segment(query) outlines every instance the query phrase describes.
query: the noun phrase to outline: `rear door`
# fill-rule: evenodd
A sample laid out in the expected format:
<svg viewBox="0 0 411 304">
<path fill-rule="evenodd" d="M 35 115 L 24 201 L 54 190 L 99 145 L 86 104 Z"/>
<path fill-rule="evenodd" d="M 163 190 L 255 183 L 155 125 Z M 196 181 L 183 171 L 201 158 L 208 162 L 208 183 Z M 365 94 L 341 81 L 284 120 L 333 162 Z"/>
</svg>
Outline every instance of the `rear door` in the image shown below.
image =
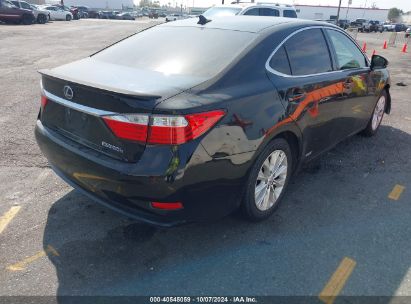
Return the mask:
<svg viewBox="0 0 411 304">
<path fill-rule="evenodd" d="M 18 8 L 9 2 L 8 2 L 4 0 L 0 0 L 0 20 L 5 21 L 16 21 L 20 19 L 20 13 Z"/>
<path fill-rule="evenodd" d="M 302 131 L 304 142 L 304 149 L 306 157 L 312 157 L 332 146 L 335 142 L 338 133 L 336 127 L 335 121 L 339 116 L 342 110 L 343 88 L 343 83 L 339 73 L 334 71 L 331 53 L 324 34 L 322 28 L 308 28 L 296 32 L 278 47 L 267 63 L 268 74 L 273 84 L 277 89 L 289 116 L 295 121 Z"/>
</svg>

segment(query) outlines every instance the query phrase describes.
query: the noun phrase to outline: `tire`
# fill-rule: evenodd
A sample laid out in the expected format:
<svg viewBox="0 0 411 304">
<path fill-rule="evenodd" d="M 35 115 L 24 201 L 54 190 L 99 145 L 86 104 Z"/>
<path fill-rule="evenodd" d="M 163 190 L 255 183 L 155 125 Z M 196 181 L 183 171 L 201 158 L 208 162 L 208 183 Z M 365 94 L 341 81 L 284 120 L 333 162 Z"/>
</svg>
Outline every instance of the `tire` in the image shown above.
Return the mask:
<svg viewBox="0 0 411 304">
<path fill-rule="evenodd" d="M 247 219 L 254 221 L 260 221 L 266 219 L 271 216 L 278 207 L 285 192 L 292 173 L 293 164 L 292 151 L 287 141 L 282 138 L 277 138 L 268 144 L 256 159 L 250 171 L 242 204 L 242 210 Z M 283 162 L 278 163 L 283 158 Z"/>
<path fill-rule="evenodd" d="M 66 15 L 66 21 L 71 21 L 72 18 L 71 15 Z"/>
<path fill-rule="evenodd" d="M 31 16 L 27 14 L 24 14 L 22 17 L 21 22 L 22 24 L 27 25 L 32 24 L 33 21 Z"/>
<path fill-rule="evenodd" d="M 47 16 L 46 16 L 43 14 L 39 14 L 37 17 L 37 22 L 40 24 L 45 24 L 47 21 Z"/>
<path fill-rule="evenodd" d="M 388 96 L 386 91 L 385 89 L 379 98 L 374 108 L 373 112 L 369 121 L 366 128 L 361 132 L 362 135 L 368 137 L 374 136 L 377 132 L 380 126 L 384 116 L 385 111 L 387 106 Z"/>
</svg>

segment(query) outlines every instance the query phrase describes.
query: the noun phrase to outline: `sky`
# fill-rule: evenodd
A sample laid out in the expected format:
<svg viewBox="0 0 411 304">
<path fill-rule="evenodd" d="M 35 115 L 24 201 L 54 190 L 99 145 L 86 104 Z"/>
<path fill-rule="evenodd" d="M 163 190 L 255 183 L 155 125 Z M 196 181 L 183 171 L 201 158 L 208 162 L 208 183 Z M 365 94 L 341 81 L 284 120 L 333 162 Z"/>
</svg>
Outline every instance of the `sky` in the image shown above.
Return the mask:
<svg viewBox="0 0 411 304">
<path fill-rule="evenodd" d="M 352 7 L 364 7 L 365 4 L 367 8 L 368 7 L 372 7 L 373 3 L 379 8 L 383 8 L 388 9 L 394 7 L 401 9 L 406 12 L 411 10 L 411 0 L 352 0 Z M 210 6 L 214 4 L 221 4 L 221 0 L 160 0 L 160 4 L 166 4 L 170 3 L 175 6 L 176 2 L 179 6 L 181 3 L 185 6 L 193 6 L 200 7 L 206 7 Z M 338 6 L 339 0 L 277 0 L 279 1 L 271 0 L 263 0 L 269 2 L 277 2 L 287 4 L 294 4 L 317 5 L 325 5 Z M 342 0 L 342 6 L 347 6 L 349 0 Z M 226 4 L 231 2 L 234 0 L 225 0 Z"/>
</svg>

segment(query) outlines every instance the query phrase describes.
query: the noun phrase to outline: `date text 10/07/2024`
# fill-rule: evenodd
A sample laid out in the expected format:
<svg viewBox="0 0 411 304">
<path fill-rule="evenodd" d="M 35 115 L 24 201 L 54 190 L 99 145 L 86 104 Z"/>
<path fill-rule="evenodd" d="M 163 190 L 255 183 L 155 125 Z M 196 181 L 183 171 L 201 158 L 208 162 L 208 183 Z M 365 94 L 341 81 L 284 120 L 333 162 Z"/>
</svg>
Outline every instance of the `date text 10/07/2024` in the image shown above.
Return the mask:
<svg viewBox="0 0 411 304">
<path fill-rule="evenodd" d="M 150 303 L 259 303 L 255 297 L 245 297 L 241 296 L 227 297 L 209 297 L 205 296 L 191 297 L 187 296 L 181 297 L 170 296 L 172 297 L 150 297 Z"/>
</svg>

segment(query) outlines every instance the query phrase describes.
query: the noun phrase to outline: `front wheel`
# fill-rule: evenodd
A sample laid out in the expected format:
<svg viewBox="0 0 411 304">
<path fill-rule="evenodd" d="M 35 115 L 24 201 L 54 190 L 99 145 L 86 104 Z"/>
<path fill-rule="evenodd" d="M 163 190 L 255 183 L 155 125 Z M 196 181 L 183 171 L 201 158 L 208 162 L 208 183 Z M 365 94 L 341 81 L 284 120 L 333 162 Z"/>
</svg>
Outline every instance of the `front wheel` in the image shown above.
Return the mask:
<svg viewBox="0 0 411 304">
<path fill-rule="evenodd" d="M 369 121 L 367 127 L 363 130 L 362 134 L 365 136 L 369 137 L 374 136 L 377 132 L 380 126 L 385 112 L 387 101 L 387 95 L 386 91 L 383 91 L 382 95 L 380 97 L 377 102 L 373 112 L 372 116 Z"/>
<path fill-rule="evenodd" d="M 247 218 L 253 221 L 260 221 L 266 219 L 275 211 L 279 204 L 287 186 L 292 173 L 293 162 L 291 149 L 287 141 L 281 138 L 277 138 L 267 145 L 258 157 L 251 169 L 246 186 L 246 190 L 242 205 L 242 208 Z"/>
<path fill-rule="evenodd" d="M 66 15 L 66 21 L 71 21 L 71 19 L 72 19 L 70 15 Z"/>
<path fill-rule="evenodd" d="M 45 24 L 47 21 L 47 19 L 46 15 L 40 14 L 39 14 L 37 18 L 37 22 L 40 24 Z"/>
</svg>

